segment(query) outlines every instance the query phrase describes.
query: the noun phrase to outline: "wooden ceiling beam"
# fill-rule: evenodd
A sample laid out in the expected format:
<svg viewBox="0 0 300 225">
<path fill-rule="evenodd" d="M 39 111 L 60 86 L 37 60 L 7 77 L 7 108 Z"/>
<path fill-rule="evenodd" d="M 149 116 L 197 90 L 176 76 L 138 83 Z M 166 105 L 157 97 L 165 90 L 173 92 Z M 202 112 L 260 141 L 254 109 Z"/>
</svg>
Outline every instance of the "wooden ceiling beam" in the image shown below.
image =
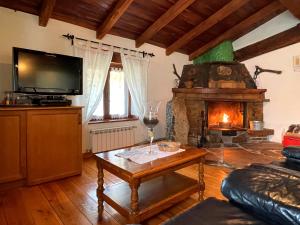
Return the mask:
<svg viewBox="0 0 300 225">
<path fill-rule="evenodd" d="M 116 5 L 112 11 L 107 17 L 103 23 L 97 28 L 97 37 L 98 39 L 102 39 L 107 33 L 109 33 L 112 28 L 116 23 L 119 19 L 125 12 L 134 0 L 119 0 Z"/>
<path fill-rule="evenodd" d="M 245 47 L 234 52 L 235 58 L 235 60 L 239 61 L 243 61 L 263 54 L 282 48 L 300 42 L 300 24 L 299 24 L 294 27 L 282 32 L 268 38 Z"/>
<path fill-rule="evenodd" d="M 220 43 L 226 40 L 234 40 L 240 37 L 254 29 L 256 27 L 263 22 L 266 22 L 266 19 L 272 19 L 269 17 L 273 17 L 276 14 L 283 12 L 285 8 L 282 4 L 277 1 L 274 1 L 247 18 L 230 29 L 228 30 L 224 33 L 193 52 L 189 55 L 189 59 L 191 60 L 204 53 L 210 49 L 214 47 Z"/>
<path fill-rule="evenodd" d="M 139 47 L 150 39 L 159 31 L 168 24 L 188 7 L 193 3 L 196 1 L 194 0 L 179 0 L 172 6 L 162 15 L 150 26 L 136 39 L 136 45 L 137 49 Z"/>
<path fill-rule="evenodd" d="M 222 20 L 247 3 L 250 0 L 233 0 L 227 4 L 215 13 L 199 24 L 187 33 L 173 43 L 169 46 L 167 47 L 166 51 L 166 55 L 170 55 L 171 54 L 178 49 L 187 44 L 192 40 L 206 31 Z"/>
<path fill-rule="evenodd" d="M 42 26 L 46 27 L 51 16 L 56 2 L 56 0 L 43 0 L 41 9 L 39 15 L 39 25 Z"/>
<path fill-rule="evenodd" d="M 296 18 L 300 19 L 300 4 L 299 0 L 280 0 L 281 3 L 293 14 Z"/>
</svg>

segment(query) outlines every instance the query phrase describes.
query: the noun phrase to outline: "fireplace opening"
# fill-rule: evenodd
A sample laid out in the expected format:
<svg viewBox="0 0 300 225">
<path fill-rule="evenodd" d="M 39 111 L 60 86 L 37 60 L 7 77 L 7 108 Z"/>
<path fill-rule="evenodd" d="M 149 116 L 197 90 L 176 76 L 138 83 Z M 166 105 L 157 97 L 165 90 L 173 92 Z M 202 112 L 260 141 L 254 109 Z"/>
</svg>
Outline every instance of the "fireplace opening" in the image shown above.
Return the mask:
<svg viewBox="0 0 300 225">
<path fill-rule="evenodd" d="M 208 129 L 215 130 L 244 130 L 246 127 L 246 113 L 245 111 L 246 107 L 246 103 L 240 102 L 207 102 L 207 119 Z"/>
</svg>

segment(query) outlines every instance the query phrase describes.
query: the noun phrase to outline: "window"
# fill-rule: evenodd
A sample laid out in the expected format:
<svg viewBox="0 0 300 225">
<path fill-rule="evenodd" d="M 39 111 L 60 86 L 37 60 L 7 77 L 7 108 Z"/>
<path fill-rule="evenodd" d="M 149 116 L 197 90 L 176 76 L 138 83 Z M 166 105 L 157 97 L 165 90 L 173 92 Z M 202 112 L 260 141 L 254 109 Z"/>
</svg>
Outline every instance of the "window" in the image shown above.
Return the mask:
<svg viewBox="0 0 300 225">
<path fill-rule="evenodd" d="M 133 119 L 137 118 L 131 115 L 131 99 L 130 95 L 125 79 L 120 58 L 120 54 L 114 53 L 113 59 L 109 70 L 106 82 L 102 99 L 93 115 L 91 121 L 110 121 L 126 119 Z"/>
</svg>

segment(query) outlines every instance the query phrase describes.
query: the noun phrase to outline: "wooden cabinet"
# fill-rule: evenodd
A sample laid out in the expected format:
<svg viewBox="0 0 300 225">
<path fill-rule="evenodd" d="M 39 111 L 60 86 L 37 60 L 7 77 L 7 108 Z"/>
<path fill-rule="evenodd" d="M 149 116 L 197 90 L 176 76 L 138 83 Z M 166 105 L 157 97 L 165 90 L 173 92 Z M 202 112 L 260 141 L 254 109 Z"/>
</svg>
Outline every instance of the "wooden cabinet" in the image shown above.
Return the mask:
<svg viewBox="0 0 300 225">
<path fill-rule="evenodd" d="M 25 178 L 26 174 L 26 117 L 25 112 L 21 111 L 0 111 L 0 184 L 10 182 L 17 181 Z"/>
<path fill-rule="evenodd" d="M 82 136 L 81 107 L 38 107 L 36 108 L 0 108 L 0 178 L 0 183 L 15 181 L 19 179 L 25 179 L 27 184 L 31 185 L 53 180 L 81 173 L 82 153 Z"/>
<path fill-rule="evenodd" d="M 77 110 L 53 110 L 36 110 L 28 112 L 27 121 L 27 166 L 28 176 L 27 178 L 28 184 L 34 184 L 59 178 L 81 173 L 81 152 L 82 147 L 81 142 L 81 113 Z"/>
</svg>

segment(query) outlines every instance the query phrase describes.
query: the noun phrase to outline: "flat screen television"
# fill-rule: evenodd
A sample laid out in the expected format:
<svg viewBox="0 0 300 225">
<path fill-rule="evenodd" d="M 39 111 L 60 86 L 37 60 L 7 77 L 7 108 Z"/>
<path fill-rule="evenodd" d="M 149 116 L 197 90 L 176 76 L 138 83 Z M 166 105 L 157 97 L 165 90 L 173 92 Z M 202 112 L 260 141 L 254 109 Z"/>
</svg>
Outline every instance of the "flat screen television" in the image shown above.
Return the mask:
<svg viewBox="0 0 300 225">
<path fill-rule="evenodd" d="M 83 62 L 82 58 L 38 51 L 13 47 L 13 88 L 15 92 L 20 93 L 46 95 L 82 95 L 82 72 Z"/>
</svg>

